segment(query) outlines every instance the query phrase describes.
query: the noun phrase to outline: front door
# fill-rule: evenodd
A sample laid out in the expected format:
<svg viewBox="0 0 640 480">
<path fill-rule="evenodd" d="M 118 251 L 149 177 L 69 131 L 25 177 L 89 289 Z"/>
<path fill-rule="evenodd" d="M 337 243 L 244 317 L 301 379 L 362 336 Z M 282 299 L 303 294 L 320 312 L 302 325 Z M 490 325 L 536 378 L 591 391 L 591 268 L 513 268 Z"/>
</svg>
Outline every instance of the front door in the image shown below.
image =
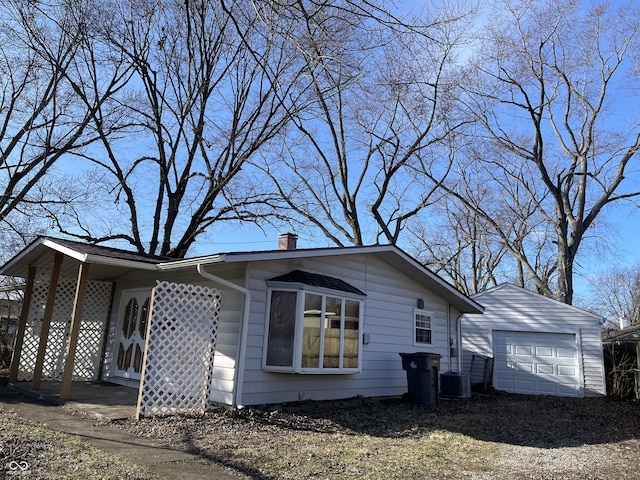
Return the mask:
<svg viewBox="0 0 640 480">
<path fill-rule="evenodd" d="M 129 290 L 123 292 L 116 335 L 115 376 L 131 379 L 139 380 L 141 375 L 149 314 L 151 292 L 147 290 Z"/>
</svg>

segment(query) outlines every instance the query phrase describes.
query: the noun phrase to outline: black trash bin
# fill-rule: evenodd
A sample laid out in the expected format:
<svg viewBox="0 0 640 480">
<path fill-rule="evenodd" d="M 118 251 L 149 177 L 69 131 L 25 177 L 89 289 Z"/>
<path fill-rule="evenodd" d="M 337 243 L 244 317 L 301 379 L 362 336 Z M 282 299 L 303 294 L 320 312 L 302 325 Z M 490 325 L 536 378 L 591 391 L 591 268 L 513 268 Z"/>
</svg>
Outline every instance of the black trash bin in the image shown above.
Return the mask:
<svg viewBox="0 0 640 480">
<path fill-rule="evenodd" d="M 414 403 L 425 405 L 437 405 L 439 393 L 439 372 L 441 355 L 424 352 L 418 352 L 414 353 L 400 353 L 402 360 L 403 369 L 407 371 L 408 393 L 409 400 Z"/>
</svg>

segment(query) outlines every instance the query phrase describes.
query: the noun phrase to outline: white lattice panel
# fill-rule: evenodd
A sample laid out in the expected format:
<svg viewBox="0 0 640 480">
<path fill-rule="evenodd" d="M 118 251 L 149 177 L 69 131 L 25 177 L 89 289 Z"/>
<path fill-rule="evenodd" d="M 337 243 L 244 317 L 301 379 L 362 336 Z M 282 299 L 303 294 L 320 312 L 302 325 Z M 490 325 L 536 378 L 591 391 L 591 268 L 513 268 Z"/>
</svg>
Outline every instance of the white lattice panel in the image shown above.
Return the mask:
<svg viewBox="0 0 640 480">
<path fill-rule="evenodd" d="M 64 278 L 60 278 L 58 283 L 46 349 L 42 372 L 42 380 L 58 380 L 62 378 L 64 367 L 67 340 L 69 331 L 75 294 L 75 283 Z"/>
<path fill-rule="evenodd" d="M 138 404 L 138 415 L 162 415 L 189 412 L 202 412 L 206 410 L 210 393 L 210 381 L 212 370 L 220 308 L 220 290 L 201 286 L 166 282 L 159 282 L 154 289 L 145 360 Z"/>
<path fill-rule="evenodd" d="M 50 272 L 36 273 L 28 314 L 25 333 L 23 343 L 20 359 L 18 379 L 20 381 L 32 379 L 36 361 L 43 316 L 47 298 L 50 279 Z"/>
<path fill-rule="evenodd" d="M 74 379 L 90 380 L 96 377 L 104 327 L 110 303 L 112 283 L 88 281 L 74 367 Z M 42 380 L 56 380 L 61 378 L 63 373 L 67 343 L 76 288 L 76 282 L 70 279 L 60 278 L 58 283 L 43 365 Z M 44 272 L 36 275 L 29 311 L 23 346 L 20 358 L 19 380 L 31 380 L 35 366 L 44 312 L 49 289 L 50 273 Z"/>
<path fill-rule="evenodd" d="M 97 379 L 105 327 L 110 307 L 113 284 L 108 282 L 89 281 L 87 287 L 83 308 L 82 317 L 76 349 L 73 374 L 73 379 L 84 380 Z"/>
</svg>

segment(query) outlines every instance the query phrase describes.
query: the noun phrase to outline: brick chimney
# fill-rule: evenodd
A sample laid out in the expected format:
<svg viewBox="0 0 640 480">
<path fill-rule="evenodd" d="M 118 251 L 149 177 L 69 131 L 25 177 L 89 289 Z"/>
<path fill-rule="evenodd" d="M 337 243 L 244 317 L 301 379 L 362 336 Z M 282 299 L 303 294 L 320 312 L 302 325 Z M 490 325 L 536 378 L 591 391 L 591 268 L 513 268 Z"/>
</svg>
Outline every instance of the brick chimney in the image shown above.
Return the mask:
<svg viewBox="0 0 640 480">
<path fill-rule="evenodd" d="M 293 233 L 280 233 L 278 236 L 278 250 L 295 250 L 297 245 L 297 240 L 298 236 Z"/>
</svg>

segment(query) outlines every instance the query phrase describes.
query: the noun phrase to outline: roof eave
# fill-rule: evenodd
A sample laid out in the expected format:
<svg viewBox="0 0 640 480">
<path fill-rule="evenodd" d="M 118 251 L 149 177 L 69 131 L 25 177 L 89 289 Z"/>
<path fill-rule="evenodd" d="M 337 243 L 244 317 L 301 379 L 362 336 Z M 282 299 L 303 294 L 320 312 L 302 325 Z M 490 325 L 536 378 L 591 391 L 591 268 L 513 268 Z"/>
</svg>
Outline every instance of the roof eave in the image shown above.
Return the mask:
<svg viewBox="0 0 640 480">
<path fill-rule="evenodd" d="M 246 252 L 230 252 L 186 259 L 166 261 L 157 265 L 162 270 L 169 270 L 185 268 L 201 265 L 224 263 L 237 263 L 258 261 L 281 260 L 288 259 L 320 257 L 329 255 L 342 255 L 349 254 L 368 253 L 391 250 L 393 247 L 389 245 L 376 245 L 378 246 L 355 247 L 333 247 L 309 249 L 283 250 L 260 251 Z"/>
<path fill-rule="evenodd" d="M 438 293 L 462 313 L 483 313 L 485 307 L 463 294 L 437 275 L 429 270 L 399 248 L 392 245 L 375 245 L 373 246 L 351 247 L 333 247 L 313 249 L 279 250 L 256 252 L 235 252 L 168 262 L 159 264 L 158 268 L 163 271 L 190 267 L 199 265 L 277 260 L 286 260 L 300 258 L 320 257 L 330 255 L 339 255 L 376 254 L 392 253 L 399 256 L 404 262 L 420 272 L 421 276 L 428 279 L 437 285 Z"/>
<path fill-rule="evenodd" d="M 404 261 L 419 271 L 421 275 L 427 278 L 434 283 L 438 291 L 436 292 L 462 313 L 476 313 L 480 314 L 484 312 L 484 307 L 471 298 L 465 295 L 436 274 L 432 272 L 396 246 L 393 251 L 400 256 Z"/>
<path fill-rule="evenodd" d="M 150 262 L 144 262 L 106 257 L 92 254 L 83 255 L 84 259 L 79 261 L 90 264 L 97 264 L 117 267 L 141 269 L 144 270 L 158 270 L 157 264 Z"/>
<path fill-rule="evenodd" d="M 12 258 L 6 263 L 0 267 L 0 275 L 16 276 L 14 274 L 10 273 L 20 262 L 21 259 L 29 254 L 35 250 L 39 246 L 43 243 L 44 238 L 40 238 L 35 241 L 26 247 L 20 252 Z"/>
<path fill-rule="evenodd" d="M 146 270 L 157 270 L 156 263 L 152 262 L 122 259 L 100 255 L 83 253 L 64 245 L 59 244 L 53 239 L 45 237 L 40 237 L 15 256 L 8 262 L 0 268 L 0 275 L 16 276 L 18 277 L 23 276 L 18 273 L 21 264 L 24 264 L 25 259 L 37 249 L 44 246 L 55 252 L 61 253 L 67 257 L 82 263 L 89 264 L 95 264 L 126 268 L 132 268 Z"/>
</svg>

